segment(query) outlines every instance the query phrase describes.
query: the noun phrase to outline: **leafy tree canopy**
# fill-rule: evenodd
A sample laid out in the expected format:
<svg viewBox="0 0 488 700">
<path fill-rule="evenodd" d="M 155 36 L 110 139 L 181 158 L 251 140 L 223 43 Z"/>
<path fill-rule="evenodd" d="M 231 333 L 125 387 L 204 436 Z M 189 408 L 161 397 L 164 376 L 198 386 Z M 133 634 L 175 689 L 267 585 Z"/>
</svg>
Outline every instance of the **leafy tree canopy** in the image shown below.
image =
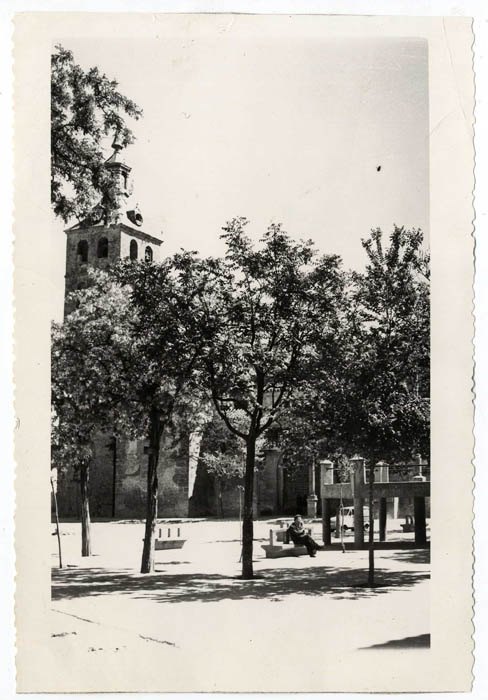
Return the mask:
<svg viewBox="0 0 488 700">
<path fill-rule="evenodd" d="M 419 229 L 410 231 L 395 226 L 390 236 L 388 249 L 384 250 L 382 233 L 378 228 L 363 244 L 369 259 L 365 272 L 353 274 L 347 360 L 348 370 L 345 389 L 351 397 L 342 427 L 347 441 L 354 450 L 374 460 L 393 460 L 409 459 L 413 454 L 420 453 L 427 457 L 430 453 L 430 323 L 429 256 L 422 251 L 423 235 Z"/>
<path fill-rule="evenodd" d="M 65 320 L 62 325 L 53 324 L 51 358 L 51 384 L 53 415 L 53 463 L 60 469 L 73 468 L 77 470 L 91 461 L 94 435 L 101 430 L 126 434 L 131 432 L 133 423 L 125 419 L 125 415 L 120 409 L 121 399 L 130 389 L 125 361 L 130 348 L 130 338 L 128 333 L 133 313 L 125 290 L 102 273 L 91 273 L 93 285 L 72 295 L 78 306 Z"/>
<path fill-rule="evenodd" d="M 202 308 L 202 334 L 207 337 L 207 348 L 203 356 L 206 382 L 217 412 L 231 433 L 245 442 L 246 455 L 243 528 L 243 578 L 252 578 L 253 514 L 253 482 L 256 458 L 256 442 L 273 425 L 286 401 L 290 399 L 306 379 L 315 353 L 315 341 L 317 334 L 333 339 L 344 281 L 338 256 L 317 257 L 310 241 L 296 242 L 285 233 L 280 225 L 271 225 L 261 238 L 260 247 L 254 246 L 245 232 L 247 219 L 237 218 L 228 223 L 224 230 L 226 253 L 224 259 L 206 261 L 215 281 L 200 297 Z"/>
<path fill-rule="evenodd" d="M 382 232 L 374 229 L 370 238 L 362 241 L 369 261 L 364 273 L 350 273 L 335 345 L 318 338 L 316 364 L 307 384 L 282 413 L 273 440 L 284 450 L 284 462 L 298 468 L 303 468 L 313 455 L 339 462 L 357 453 L 371 460 L 404 461 L 419 453 L 426 457 L 430 454 L 430 342 L 429 255 L 422 250 L 423 234 L 418 230 L 409 231 L 396 226 L 390 236 L 389 246 L 384 250 Z"/>
<path fill-rule="evenodd" d="M 57 45 L 51 60 L 51 199 L 54 213 L 66 222 L 74 217 L 81 221 L 101 199 L 109 194 L 112 183 L 110 175 L 104 167 L 105 158 L 103 148 L 107 136 L 117 134 L 117 140 L 123 148 L 134 141 L 132 132 L 126 123 L 124 117 L 138 119 L 143 111 L 131 100 L 117 90 L 118 84 L 116 80 L 111 80 L 96 67 L 84 71 L 75 61 L 71 51 Z"/>
<path fill-rule="evenodd" d="M 337 323 L 337 308 L 345 278 L 340 270 L 340 259 L 336 256 L 317 257 L 310 241 L 296 243 L 277 225 L 271 225 L 262 237 L 260 248 L 255 248 L 245 232 L 247 220 L 238 217 L 223 229 L 227 250 L 224 261 L 211 261 L 216 273 L 211 295 L 204 300 L 204 328 L 209 337 L 209 349 L 205 357 L 209 387 L 218 413 L 231 432 L 246 440 L 251 432 L 257 438 L 274 422 L 282 405 L 307 378 L 311 359 L 314 355 L 314 338 L 318 334 L 331 338 Z"/>
</svg>

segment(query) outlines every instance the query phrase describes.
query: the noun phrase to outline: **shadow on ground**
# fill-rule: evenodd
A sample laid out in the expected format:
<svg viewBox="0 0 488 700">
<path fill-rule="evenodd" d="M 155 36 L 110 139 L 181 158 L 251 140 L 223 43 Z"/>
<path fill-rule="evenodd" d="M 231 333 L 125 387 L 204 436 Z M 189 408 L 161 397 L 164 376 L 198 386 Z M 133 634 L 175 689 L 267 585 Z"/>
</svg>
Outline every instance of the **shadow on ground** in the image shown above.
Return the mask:
<svg viewBox="0 0 488 700">
<path fill-rule="evenodd" d="M 387 642 L 366 647 L 362 647 L 361 650 L 380 649 L 401 649 L 424 648 L 430 648 L 430 634 L 422 634 L 417 636 L 402 638 L 404 639 L 390 640 Z"/>
<path fill-rule="evenodd" d="M 364 585 L 368 573 L 363 568 L 359 570 L 316 566 L 302 569 L 286 568 L 261 570 L 255 580 L 245 580 L 214 574 L 187 573 L 182 574 L 160 573 L 140 575 L 128 570 L 115 570 L 95 568 L 53 570 L 52 581 L 52 600 L 58 600 L 115 594 L 119 594 L 161 602 L 215 602 L 227 599 L 257 599 L 268 598 L 280 601 L 293 594 L 316 596 L 325 594 L 337 599 L 361 599 L 385 594 L 392 590 L 409 588 L 429 578 L 428 572 L 375 570 L 376 587 L 371 588 Z"/>
<path fill-rule="evenodd" d="M 408 562 L 414 564 L 430 564 L 430 548 L 426 549 L 416 549 L 400 551 L 395 551 L 395 553 L 388 558 L 394 559 L 398 561 L 404 562 Z M 387 556 L 383 551 L 381 556 Z"/>
</svg>

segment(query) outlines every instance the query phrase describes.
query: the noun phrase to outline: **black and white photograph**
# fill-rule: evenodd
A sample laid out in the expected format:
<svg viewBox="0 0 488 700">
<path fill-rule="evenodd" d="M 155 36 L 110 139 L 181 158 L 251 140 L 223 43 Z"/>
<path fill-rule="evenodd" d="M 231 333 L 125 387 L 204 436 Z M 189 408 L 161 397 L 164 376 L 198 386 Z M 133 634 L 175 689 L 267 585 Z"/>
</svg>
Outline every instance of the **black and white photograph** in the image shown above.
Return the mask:
<svg viewBox="0 0 488 700">
<path fill-rule="evenodd" d="M 433 419 L 443 419 L 436 392 L 446 390 L 434 375 L 431 348 L 437 348 L 437 367 L 457 378 L 432 328 L 431 269 L 436 273 L 435 216 L 431 153 L 433 42 L 407 24 L 359 31 L 344 19 L 328 32 L 326 18 L 181 15 L 178 19 L 161 16 L 144 36 L 134 19 L 134 32 L 111 30 L 108 15 L 94 31 L 72 31 L 77 22 L 54 24 L 44 38 L 43 89 L 49 89 L 49 133 L 43 133 L 43 148 L 49 148 L 50 199 L 46 248 L 47 291 L 37 298 L 47 319 L 41 339 L 47 390 L 42 389 L 43 494 L 49 517 L 31 517 L 31 528 L 45 528 L 49 574 L 43 645 L 58 670 L 39 691 L 247 691 L 302 692 L 392 689 L 392 678 L 405 685 L 395 690 L 457 690 L 465 686 L 431 687 L 427 670 L 436 647 L 437 594 L 431 579 L 431 556 L 441 558 L 448 497 L 435 497 L 446 478 L 445 458 L 436 446 L 443 441 L 469 479 L 471 452 L 457 452 L 446 424 L 433 433 Z M 455 394 L 460 413 L 471 400 L 467 373 L 464 393 Z M 459 503 L 471 508 L 469 484 L 459 481 Z M 469 683 L 469 669 L 460 653 L 459 674 Z"/>
</svg>

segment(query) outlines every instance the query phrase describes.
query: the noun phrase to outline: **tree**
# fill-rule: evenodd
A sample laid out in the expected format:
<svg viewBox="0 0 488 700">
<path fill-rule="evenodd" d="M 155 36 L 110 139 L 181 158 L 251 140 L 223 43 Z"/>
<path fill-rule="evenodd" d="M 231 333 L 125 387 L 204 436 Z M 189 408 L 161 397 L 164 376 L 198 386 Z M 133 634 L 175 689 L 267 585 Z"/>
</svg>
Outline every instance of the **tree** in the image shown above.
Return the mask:
<svg viewBox="0 0 488 700">
<path fill-rule="evenodd" d="M 430 333 L 429 280 L 429 255 L 422 250 L 423 236 L 422 231 L 394 227 L 387 250 L 383 250 L 383 236 L 379 229 L 372 231 L 371 238 L 361 241 L 369 260 L 364 272 L 351 273 L 338 315 L 334 343 L 319 334 L 315 338 L 317 352 L 310 369 L 307 383 L 282 414 L 274 440 L 284 452 L 284 459 L 300 465 L 313 451 L 342 465 L 343 477 L 347 477 L 348 459 L 358 454 L 364 457 L 369 467 L 369 583 L 374 585 L 374 522 L 373 499 L 374 467 L 379 461 L 408 461 L 418 453 L 428 457 L 430 453 Z M 302 449 L 308 435 L 309 455 Z"/>
<path fill-rule="evenodd" d="M 200 388 L 199 361 L 206 347 L 205 337 L 200 332 L 202 311 L 197 301 L 198 295 L 205 294 L 207 279 L 206 270 L 192 253 L 181 253 L 160 263 L 124 261 L 113 269 L 112 274 L 119 283 L 130 288 L 128 296 L 134 313 L 130 330 L 131 344 L 128 376 L 131 388 L 125 399 L 125 405 L 128 416 L 132 410 L 130 403 L 137 405 L 149 444 L 148 455 L 146 521 L 141 573 L 150 573 L 154 567 L 154 541 L 158 499 L 158 469 L 161 445 L 176 418 L 188 429 L 201 422 L 202 402 Z"/>
<path fill-rule="evenodd" d="M 113 432 L 129 432 L 130 428 L 119 408 L 121 396 L 128 391 L 124 361 L 127 351 L 124 346 L 129 340 L 127 332 L 132 311 L 124 290 L 105 275 L 92 273 L 92 287 L 71 294 L 76 307 L 61 326 L 53 323 L 51 359 L 51 386 L 53 411 L 52 430 L 52 463 L 60 473 L 72 469 L 79 478 L 80 488 L 82 543 L 82 556 L 89 556 L 91 552 L 89 493 L 89 475 L 95 437 L 112 425 Z"/>
<path fill-rule="evenodd" d="M 261 239 L 261 248 L 256 250 L 244 232 L 248 220 L 238 217 L 227 224 L 223 236 L 227 250 L 224 261 L 207 261 L 216 279 L 210 291 L 199 296 L 203 312 L 202 334 L 208 336 L 208 349 L 203 357 L 208 387 L 217 412 L 229 431 L 243 441 L 246 453 L 244 487 L 242 576 L 246 579 L 253 577 L 253 487 L 257 441 L 274 423 L 284 402 L 293 395 L 306 375 L 309 360 L 314 351 L 311 340 L 318 329 L 327 336 L 331 331 L 336 313 L 336 302 L 341 292 L 343 279 L 337 256 L 325 256 L 317 260 L 311 241 L 296 243 L 277 225 L 271 225 Z"/>
<path fill-rule="evenodd" d="M 117 81 L 108 79 L 96 66 L 86 71 L 75 63 L 72 52 L 58 45 L 51 59 L 51 200 L 54 213 L 66 222 L 73 217 L 82 220 L 100 200 L 112 197 L 113 182 L 104 165 L 103 145 L 107 135 L 116 133 L 118 142 L 123 148 L 135 140 L 124 119 L 124 115 L 137 120 L 142 114 L 142 110 L 131 100 L 117 91 Z"/>
<path fill-rule="evenodd" d="M 307 473 L 310 464 L 321 459 L 330 458 L 331 448 L 329 438 L 331 428 L 326 411 L 327 401 L 323 393 L 324 389 L 324 382 L 320 381 L 320 387 L 314 372 L 310 372 L 308 377 L 302 384 L 300 391 L 295 393 L 291 400 L 284 402 L 279 419 L 268 431 L 266 439 L 267 446 L 279 449 L 282 453 L 281 462 L 288 474 Z"/>
<path fill-rule="evenodd" d="M 329 414 L 333 416 L 333 443 L 350 456 L 356 453 L 365 458 L 369 468 L 369 584 L 374 585 L 374 526 L 373 499 L 374 467 L 380 461 L 405 461 L 418 453 L 430 455 L 430 316 L 429 293 L 429 255 L 422 251 L 423 235 L 420 230 L 409 231 L 395 226 L 390 236 L 389 247 L 384 251 L 381 229 L 373 230 L 370 239 L 361 241 L 369 260 L 364 273 L 352 273 L 349 294 L 350 304 L 342 335 L 343 354 L 341 374 L 335 391 L 328 394 Z"/>
<path fill-rule="evenodd" d="M 347 383 L 348 395 L 354 394 L 356 400 L 348 402 L 342 426 L 345 438 L 355 450 L 372 459 L 405 459 L 418 452 L 428 456 L 430 452 L 430 342 L 429 259 L 422 251 L 423 233 L 417 230 L 409 231 L 395 227 L 391 235 L 389 248 L 383 251 L 381 230 L 374 230 L 370 239 L 362 241 L 369 258 L 365 273 L 353 273 L 347 349 Z"/>
<path fill-rule="evenodd" d="M 351 359 L 352 378 L 356 400 L 349 417 L 349 426 L 354 428 L 356 449 L 369 461 L 369 566 L 368 583 L 374 586 L 374 530 L 373 497 L 374 467 L 381 460 L 407 459 L 418 453 L 430 455 L 430 342 L 429 257 L 422 252 L 423 233 L 419 230 L 408 231 L 395 226 L 390 238 L 390 247 L 383 251 L 381 229 L 374 230 L 370 239 L 361 241 L 369 259 L 365 273 L 354 275 L 353 310 L 355 326 L 361 347 L 357 347 Z"/>
<path fill-rule="evenodd" d="M 147 497 L 145 534 L 141 566 L 141 573 L 149 573 L 154 567 L 154 540 L 158 498 L 158 467 L 162 442 L 176 421 L 183 422 L 187 429 L 200 420 L 199 387 L 197 379 L 198 360 L 206 343 L 199 332 L 199 310 L 195 304 L 195 294 L 204 290 L 205 280 L 201 275 L 199 285 L 193 289 L 199 273 L 197 260 L 190 254 L 182 253 L 161 263 L 122 261 L 106 273 L 92 272 L 90 288 L 71 294 L 77 307 L 57 330 L 53 345 L 54 404 L 59 420 L 59 441 L 64 459 L 69 453 L 78 461 L 82 482 L 82 500 L 87 504 L 86 489 L 93 440 L 98 431 L 114 424 L 120 434 L 133 437 L 145 437 L 148 441 Z"/>
</svg>

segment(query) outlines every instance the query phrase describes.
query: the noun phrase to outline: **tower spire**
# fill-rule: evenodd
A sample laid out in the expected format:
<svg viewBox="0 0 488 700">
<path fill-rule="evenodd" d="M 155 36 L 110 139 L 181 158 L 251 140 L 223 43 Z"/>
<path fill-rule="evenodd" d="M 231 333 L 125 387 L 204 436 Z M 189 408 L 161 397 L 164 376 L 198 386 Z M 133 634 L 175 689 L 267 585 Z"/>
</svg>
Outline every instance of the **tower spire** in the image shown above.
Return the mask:
<svg viewBox="0 0 488 700">
<path fill-rule="evenodd" d="M 112 178 L 112 187 L 104 205 L 106 212 L 107 223 L 118 223 L 125 212 L 127 201 L 131 193 L 129 186 L 129 175 L 132 169 L 122 160 L 121 153 L 124 147 L 120 135 L 120 130 L 116 129 L 112 143 L 113 153 L 105 162 L 105 166 Z"/>
<path fill-rule="evenodd" d="M 120 135 L 120 130 L 121 129 L 117 128 L 114 135 L 114 138 L 111 145 L 115 152 L 117 152 L 123 149 L 123 146 L 122 141 Z"/>
</svg>

